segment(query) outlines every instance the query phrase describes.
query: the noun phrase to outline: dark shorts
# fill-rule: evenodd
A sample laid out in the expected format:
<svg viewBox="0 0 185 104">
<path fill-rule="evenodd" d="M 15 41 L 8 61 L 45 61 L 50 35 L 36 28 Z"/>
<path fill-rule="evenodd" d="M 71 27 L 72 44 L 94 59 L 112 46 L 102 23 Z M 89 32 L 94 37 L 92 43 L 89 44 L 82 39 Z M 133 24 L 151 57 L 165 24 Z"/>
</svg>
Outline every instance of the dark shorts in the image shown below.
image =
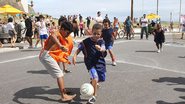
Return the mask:
<svg viewBox="0 0 185 104">
<path fill-rule="evenodd" d="M 25 36 L 28 37 L 32 37 L 33 35 L 33 31 L 31 30 L 27 30 Z"/>
<path fill-rule="evenodd" d="M 106 76 L 105 72 L 103 72 L 96 70 L 94 67 L 89 70 L 89 71 L 91 78 L 92 79 L 96 79 L 100 82 L 101 82 L 105 81 L 106 77 Z"/>
<path fill-rule="evenodd" d="M 47 39 L 48 37 L 48 35 L 46 34 L 42 35 L 40 35 L 40 39 Z"/>
<path fill-rule="evenodd" d="M 15 34 L 13 30 L 9 30 L 8 33 L 11 37 L 15 36 Z"/>
<path fill-rule="evenodd" d="M 106 43 L 105 46 L 106 50 L 109 50 L 113 48 L 113 42 L 108 42 L 110 43 Z"/>
</svg>

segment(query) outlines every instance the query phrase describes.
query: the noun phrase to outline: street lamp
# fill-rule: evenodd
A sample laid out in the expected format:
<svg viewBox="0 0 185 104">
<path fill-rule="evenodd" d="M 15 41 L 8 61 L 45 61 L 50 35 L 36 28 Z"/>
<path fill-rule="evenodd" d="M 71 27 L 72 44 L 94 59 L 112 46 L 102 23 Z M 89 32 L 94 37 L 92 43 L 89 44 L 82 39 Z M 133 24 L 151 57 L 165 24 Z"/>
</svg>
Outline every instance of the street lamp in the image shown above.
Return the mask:
<svg viewBox="0 0 185 104">
<path fill-rule="evenodd" d="M 156 13 L 158 16 L 158 13 L 159 1 L 157 0 L 157 9 Z"/>
<path fill-rule="evenodd" d="M 133 0 L 131 0 L 131 20 L 133 20 Z"/>
<path fill-rule="evenodd" d="M 180 31 L 180 25 L 181 23 L 180 24 L 181 20 L 181 11 L 182 7 L 181 3 L 182 5 L 182 0 L 180 0 L 180 4 L 179 17 L 179 33 Z"/>
</svg>

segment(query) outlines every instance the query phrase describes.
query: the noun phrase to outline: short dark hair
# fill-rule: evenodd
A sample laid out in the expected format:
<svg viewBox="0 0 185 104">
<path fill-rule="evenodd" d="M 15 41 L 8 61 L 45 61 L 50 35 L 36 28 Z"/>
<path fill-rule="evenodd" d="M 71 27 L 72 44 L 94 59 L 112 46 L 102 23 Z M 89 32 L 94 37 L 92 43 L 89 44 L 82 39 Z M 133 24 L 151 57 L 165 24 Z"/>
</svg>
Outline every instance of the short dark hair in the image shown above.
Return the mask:
<svg viewBox="0 0 185 104">
<path fill-rule="evenodd" d="M 40 20 L 41 18 L 45 18 L 44 17 L 43 15 L 39 15 Z"/>
<path fill-rule="evenodd" d="M 102 12 L 98 11 L 97 14 L 100 14 Z"/>
<path fill-rule="evenodd" d="M 101 24 L 97 23 L 93 25 L 92 30 L 96 30 L 101 29 L 102 31 L 102 27 L 103 28 Z"/>
<path fill-rule="evenodd" d="M 28 14 L 24 14 L 22 15 L 26 17 L 27 15 Z"/>
<path fill-rule="evenodd" d="M 109 19 L 104 19 L 103 22 L 104 23 L 108 22 L 108 23 L 110 27 L 111 23 Z"/>
<path fill-rule="evenodd" d="M 66 21 L 62 23 L 61 24 L 61 28 L 64 28 L 64 30 L 68 30 L 69 32 L 73 32 L 73 24 L 72 26 L 71 22 Z"/>
<path fill-rule="evenodd" d="M 61 16 L 58 21 L 58 25 L 60 26 L 62 22 L 68 21 L 66 20 L 68 19 L 63 16 Z"/>
<path fill-rule="evenodd" d="M 9 17 L 8 20 L 8 22 L 13 22 L 13 18 L 11 17 Z"/>
</svg>

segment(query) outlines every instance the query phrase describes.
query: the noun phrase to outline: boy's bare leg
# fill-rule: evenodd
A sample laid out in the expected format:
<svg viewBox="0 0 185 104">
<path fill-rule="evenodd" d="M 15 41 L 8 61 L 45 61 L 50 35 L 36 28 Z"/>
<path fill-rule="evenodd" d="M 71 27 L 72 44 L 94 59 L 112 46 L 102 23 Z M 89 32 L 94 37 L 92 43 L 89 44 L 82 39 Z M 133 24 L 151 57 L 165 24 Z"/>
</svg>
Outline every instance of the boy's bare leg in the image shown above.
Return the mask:
<svg viewBox="0 0 185 104">
<path fill-rule="evenodd" d="M 65 93 L 64 82 L 63 76 L 59 78 L 57 78 L 57 81 L 61 95 L 61 100 L 64 101 L 69 101 L 73 99 L 76 95 L 77 94 L 73 95 L 68 95 Z"/>
<path fill-rule="evenodd" d="M 94 91 L 93 95 L 96 96 L 97 94 L 97 83 L 98 83 L 97 79 L 92 79 L 91 83 L 94 88 Z"/>
</svg>

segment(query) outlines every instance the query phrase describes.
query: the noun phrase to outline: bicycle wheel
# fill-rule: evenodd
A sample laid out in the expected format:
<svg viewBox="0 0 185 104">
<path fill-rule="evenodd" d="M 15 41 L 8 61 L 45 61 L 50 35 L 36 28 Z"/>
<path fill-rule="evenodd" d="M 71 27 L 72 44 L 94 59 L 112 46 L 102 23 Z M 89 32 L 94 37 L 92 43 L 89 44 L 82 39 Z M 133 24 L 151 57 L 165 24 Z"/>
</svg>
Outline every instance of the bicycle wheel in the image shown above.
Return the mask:
<svg viewBox="0 0 185 104">
<path fill-rule="evenodd" d="M 120 32 L 118 33 L 120 37 L 120 38 L 124 38 L 125 35 L 123 30 L 120 30 L 122 31 L 118 31 Z"/>
</svg>

